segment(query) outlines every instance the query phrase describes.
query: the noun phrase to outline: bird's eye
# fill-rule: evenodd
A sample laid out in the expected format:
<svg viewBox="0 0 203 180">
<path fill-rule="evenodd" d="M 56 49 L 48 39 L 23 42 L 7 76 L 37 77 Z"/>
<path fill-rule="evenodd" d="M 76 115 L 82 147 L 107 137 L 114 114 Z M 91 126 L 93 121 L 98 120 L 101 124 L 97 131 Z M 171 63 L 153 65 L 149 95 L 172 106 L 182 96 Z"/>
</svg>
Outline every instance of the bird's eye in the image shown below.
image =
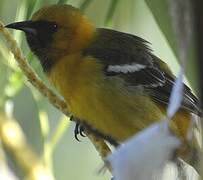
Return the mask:
<svg viewBox="0 0 203 180">
<path fill-rule="evenodd" d="M 52 26 L 53 32 L 56 32 L 58 28 L 58 25 L 55 23 L 53 23 Z"/>
<path fill-rule="evenodd" d="M 53 26 L 56 30 L 58 26 L 57 25 L 57 24 L 54 24 Z"/>
</svg>

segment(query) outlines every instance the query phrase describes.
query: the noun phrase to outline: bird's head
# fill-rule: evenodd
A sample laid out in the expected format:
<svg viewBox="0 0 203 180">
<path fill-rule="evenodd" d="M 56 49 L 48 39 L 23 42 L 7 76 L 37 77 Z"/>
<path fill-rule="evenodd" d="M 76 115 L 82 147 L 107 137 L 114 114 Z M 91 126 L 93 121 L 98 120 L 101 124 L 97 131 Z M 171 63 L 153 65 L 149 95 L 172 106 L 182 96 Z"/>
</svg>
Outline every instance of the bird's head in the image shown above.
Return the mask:
<svg viewBox="0 0 203 180">
<path fill-rule="evenodd" d="M 49 5 L 51 6 L 44 7 L 39 10 L 32 16 L 31 20 L 13 23 L 6 26 L 8 28 L 10 28 L 24 31 L 26 35 L 27 41 L 31 49 L 38 57 L 45 71 L 49 69 L 55 62 L 64 56 L 72 53 L 76 53 L 86 46 L 92 37 L 95 30 L 93 26 L 87 18 L 82 14 L 80 10 L 69 5 Z"/>
</svg>

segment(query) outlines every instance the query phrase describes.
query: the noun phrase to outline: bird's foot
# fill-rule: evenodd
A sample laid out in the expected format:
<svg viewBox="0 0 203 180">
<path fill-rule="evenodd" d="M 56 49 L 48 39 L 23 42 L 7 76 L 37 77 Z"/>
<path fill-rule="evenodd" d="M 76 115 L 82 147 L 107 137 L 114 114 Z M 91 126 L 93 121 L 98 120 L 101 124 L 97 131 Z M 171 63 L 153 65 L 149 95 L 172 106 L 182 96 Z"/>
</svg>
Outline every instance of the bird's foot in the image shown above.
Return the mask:
<svg viewBox="0 0 203 180">
<path fill-rule="evenodd" d="M 83 124 L 79 122 L 76 122 L 76 124 L 74 132 L 75 139 L 78 141 L 80 141 L 78 137 L 78 135 L 83 136 L 81 137 L 86 137 L 85 132 L 85 128 Z"/>
</svg>

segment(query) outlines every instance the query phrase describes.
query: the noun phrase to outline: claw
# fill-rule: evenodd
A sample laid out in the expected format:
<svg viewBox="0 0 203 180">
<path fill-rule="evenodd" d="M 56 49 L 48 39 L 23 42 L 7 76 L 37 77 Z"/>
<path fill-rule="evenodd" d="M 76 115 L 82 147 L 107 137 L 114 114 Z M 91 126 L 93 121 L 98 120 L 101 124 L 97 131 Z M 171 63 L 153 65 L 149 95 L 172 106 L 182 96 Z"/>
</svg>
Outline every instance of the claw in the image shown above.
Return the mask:
<svg viewBox="0 0 203 180">
<path fill-rule="evenodd" d="M 84 133 L 84 126 L 80 125 L 79 130 L 79 132 L 82 137 L 86 137 L 86 135 Z"/>
<path fill-rule="evenodd" d="M 79 137 L 78 139 L 78 135 L 81 135 L 82 137 L 86 137 L 86 135 L 84 133 L 85 128 L 84 127 L 82 123 L 78 122 L 76 122 L 76 124 L 74 132 L 75 139 L 80 142 Z"/>
<path fill-rule="evenodd" d="M 80 125 L 77 121 L 74 131 L 74 135 L 76 140 L 80 142 L 79 138 L 78 140 L 78 135 L 80 132 L 79 131 L 79 127 Z"/>
</svg>

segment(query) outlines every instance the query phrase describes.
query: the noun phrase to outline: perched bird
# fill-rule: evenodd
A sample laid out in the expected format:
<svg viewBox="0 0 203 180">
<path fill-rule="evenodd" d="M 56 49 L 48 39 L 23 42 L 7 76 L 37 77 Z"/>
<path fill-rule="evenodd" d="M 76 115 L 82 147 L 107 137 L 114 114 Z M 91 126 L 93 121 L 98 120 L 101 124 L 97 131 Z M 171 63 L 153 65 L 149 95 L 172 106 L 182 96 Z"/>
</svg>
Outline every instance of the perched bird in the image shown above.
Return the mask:
<svg viewBox="0 0 203 180">
<path fill-rule="evenodd" d="M 82 14 L 80 10 L 69 5 L 52 5 L 42 8 L 33 15 L 31 20 L 9 24 L 5 27 L 24 31 L 31 51 L 37 56 L 45 73 L 50 81 L 64 98 L 70 111 L 80 124 L 82 128 L 86 128 L 116 146 L 139 131 L 164 117 L 175 77 L 166 64 L 152 53 L 147 41 L 137 36 L 109 29 L 101 28 L 95 28 L 88 18 Z M 192 93 L 188 87 L 184 84 L 184 95 L 181 108 L 172 119 L 174 133 L 184 140 L 186 139 L 188 127 L 190 126 L 190 113 L 200 114 L 200 110 L 198 106 L 198 100 Z M 76 133 L 78 133 L 78 126 L 77 124 Z"/>
</svg>

